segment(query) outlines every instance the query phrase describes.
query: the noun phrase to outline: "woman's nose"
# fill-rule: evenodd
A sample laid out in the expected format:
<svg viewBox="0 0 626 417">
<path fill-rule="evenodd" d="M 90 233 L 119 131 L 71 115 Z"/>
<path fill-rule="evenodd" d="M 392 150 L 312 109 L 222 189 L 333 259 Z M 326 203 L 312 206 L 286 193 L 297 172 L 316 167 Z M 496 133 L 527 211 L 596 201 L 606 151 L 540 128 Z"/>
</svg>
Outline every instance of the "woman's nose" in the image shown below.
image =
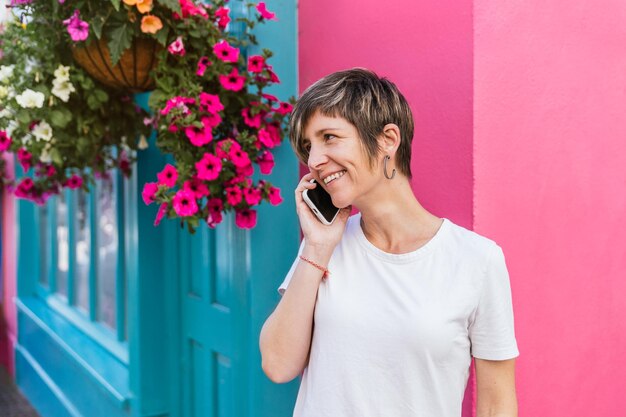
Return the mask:
<svg viewBox="0 0 626 417">
<path fill-rule="evenodd" d="M 309 168 L 312 170 L 317 169 L 322 165 L 327 162 L 328 158 L 321 148 L 316 146 L 311 146 L 307 163 Z"/>
</svg>

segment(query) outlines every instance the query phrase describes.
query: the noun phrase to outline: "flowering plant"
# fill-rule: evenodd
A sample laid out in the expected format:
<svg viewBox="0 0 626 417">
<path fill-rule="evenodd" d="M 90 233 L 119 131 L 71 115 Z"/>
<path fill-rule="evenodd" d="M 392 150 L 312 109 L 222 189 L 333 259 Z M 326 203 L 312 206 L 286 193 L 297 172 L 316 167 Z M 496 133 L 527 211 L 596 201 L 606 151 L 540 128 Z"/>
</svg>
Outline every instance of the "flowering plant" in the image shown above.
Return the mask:
<svg viewBox="0 0 626 417">
<path fill-rule="evenodd" d="M 87 189 L 97 176 L 105 176 L 112 168 L 120 168 L 125 174 L 129 174 L 132 161 L 132 149 L 136 148 L 136 138 L 150 131 L 142 123 L 142 111 L 134 105 L 129 96 L 113 92 L 99 85 L 81 69 L 73 65 L 63 41 L 43 16 L 49 16 L 50 8 L 49 3 L 39 2 L 32 6 L 24 5 L 22 11 L 28 15 L 29 24 L 10 21 L 0 35 L 2 54 L 0 61 L 0 153 L 14 153 L 25 174 L 20 178 L 12 178 L 4 167 L 4 155 L 0 155 L 1 182 L 18 196 L 44 205 L 48 197 L 59 192 L 63 187 Z"/>
<path fill-rule="evenodd" d="M 172 30 L 165 48 L 159 52 L 157 67 L 154 72 L 157 87 L 151 94 L 149 105 L 154 111 L 153 124 L 157 130 L 157 144 L 163 152 L 173 155 L 174 164 L 167 164 L 158 175 L 156 181 L 146 184 L 142 192 L 145 204 L 157 203 L 159 207 L 155 223 L 159 223 L 164 216 L 179 218 L 192 232 L 202 221 L 212 228 L 223 220 L 223 212 L 234 211 L 236 225 L 242 228 L 253 228 L 256 223 L 256 206 L 265 200 L 274 205 L 281 202 L 280 190 L 263 179 L 255 183 L 252 179 L 256 165 L 262 174 L 270 174 L 274 165 L 273 149 L 280 144 L 284 135 L 284 120 L 291 110 L 293 105 L 265 92 L 267 88 L 280 82 L 268 60 L 273 54 L 265 48 L 260 55 L 244 56 L 247 46 L 256 45 L 256 38 L 245 29 L 252 29 L 257 23 L 276 18 L 263 3 L 247 5 L 241 17 L 231 16 L 231 10 L 220 0 L 212 2 L 212 7 L 197 5 L 188 0 L 180 0 L 180 10 L 172 13 Z M 240 37 L 234 37 L 226 28 L 234 23 L 244 26 Z"/>
</svg>

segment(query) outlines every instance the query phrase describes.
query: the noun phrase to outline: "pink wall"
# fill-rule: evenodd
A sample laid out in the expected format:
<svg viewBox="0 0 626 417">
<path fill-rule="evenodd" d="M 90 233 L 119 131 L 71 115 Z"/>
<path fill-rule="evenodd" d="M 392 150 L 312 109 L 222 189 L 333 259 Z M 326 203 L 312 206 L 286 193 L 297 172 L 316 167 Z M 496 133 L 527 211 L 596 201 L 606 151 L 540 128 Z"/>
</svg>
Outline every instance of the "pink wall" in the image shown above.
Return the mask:
<svg viewBox="0 0 626 417">
<path fill-rule="evenodd" d="M 313 0 L 300 0 L 299 5 L 299 85 L 301 91 L 323 76 L 335 71 L 355 67 L 366 67 L 394 81 L 406 97 L 412 108 L 416 124 L 412 158 L 413 188 L 420 202 L 431 212 L 449 218 L 469 229 L 472 225 L 472 2 L 468 0 L 446 0 L 435 2 L 420 0 L 400 0 L 384 3 L 372 0 L 351 1 Z M 471 415 L 472 380 L 469 381 L 464 416 Z"/>
<path fill-rule="evenodd" d="M 16 311 L 13 299 L 16 295 L 16 263 L 15 240 L 15 202 L 13 196 L 4 190 L 2 198 L 2 275 L 2 298 L 0 302 L 0 365 L 5 367 L 14 376 L 14 358 L 13 354 L 16 337 Z M 8 172 L 13 172 L 13 162 L 12 158 L 6 158 Z"/>
<path fill-rule="evenodd" d="M 626 3 L 622 0 L 599 0 L 592 2 L 529 0 L 522 2 L 474 1 L 474 62 L 475 230 L 497 239 L 504 248 L 511 276 L 519 351 L 517 379 L 520 416 L 561 417 L 626 416 L 624 397 L 626 390 L 626 134 Z"/>
</svg>

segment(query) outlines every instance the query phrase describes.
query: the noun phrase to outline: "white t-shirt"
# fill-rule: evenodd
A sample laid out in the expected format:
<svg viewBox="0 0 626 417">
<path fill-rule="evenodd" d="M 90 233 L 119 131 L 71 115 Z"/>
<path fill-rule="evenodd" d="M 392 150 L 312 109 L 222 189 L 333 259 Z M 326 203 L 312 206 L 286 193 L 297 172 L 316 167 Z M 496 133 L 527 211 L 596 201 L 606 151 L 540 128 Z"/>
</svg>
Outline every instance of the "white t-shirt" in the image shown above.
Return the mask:
<svg viewBox="0 0 626 417">
<path fill-rule="evenodd" d="M 360 213 L 350 217 L 341 241 L 332 254 L 328 267 L 332 274 L 319 286 L 314 315 L 314 327 L 309 364 L 304 370 L 293 417 L 460 417 L 463 397 L 469 374 L 471 357 L 495 360 L 511 359 L 519 355 L 515 335 L 509 278 L 502 250 L 495 242 L 444 219 L 441 228 L 430 241 L 415 251 L 403 254 L 388 254 L 370 243 L 361 230 Z M 283 295 L 299 261 L 297 257 L 278 291 Z"/>
</svg>

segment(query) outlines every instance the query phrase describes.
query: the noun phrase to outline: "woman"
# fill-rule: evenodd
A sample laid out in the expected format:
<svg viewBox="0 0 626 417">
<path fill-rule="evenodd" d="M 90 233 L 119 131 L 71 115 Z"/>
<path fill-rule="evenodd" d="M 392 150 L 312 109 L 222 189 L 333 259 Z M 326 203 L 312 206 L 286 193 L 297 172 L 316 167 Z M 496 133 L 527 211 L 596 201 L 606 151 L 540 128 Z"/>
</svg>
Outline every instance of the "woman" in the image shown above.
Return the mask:
<svg viewBox="0 0 626 417">
<path fill-rule="evenodd" d="M 519 355 L 514 334 L 510 284 L 502 250 L 495 242 L 428 212 L 417 202 L 410 185 L 410 162 L 413 121 L 409 105 L 393 83 L 363 68 L 333 73 L 310 86 L 295 105 L 291 119 L 291 143 L 299 157 L 310 169 L 295 190 L 296 207 L 304 237 L 298 256 L 278 291 L 284 296 L 263 327 L 260 338 L 263 370 L 274 383 L 288 382 L 304 372 L 293 417 L 459 417 L 472 355 L 477 369 L 477 416 L 517 417 L 513 359 Z M 303 201 L 302 192 L 320 185 L 328 191 L 335 206 L 342 208 L 332 226 L 322 224 Z M 361 212 L 350 217 L 352 205 Z"/>
</svg>

